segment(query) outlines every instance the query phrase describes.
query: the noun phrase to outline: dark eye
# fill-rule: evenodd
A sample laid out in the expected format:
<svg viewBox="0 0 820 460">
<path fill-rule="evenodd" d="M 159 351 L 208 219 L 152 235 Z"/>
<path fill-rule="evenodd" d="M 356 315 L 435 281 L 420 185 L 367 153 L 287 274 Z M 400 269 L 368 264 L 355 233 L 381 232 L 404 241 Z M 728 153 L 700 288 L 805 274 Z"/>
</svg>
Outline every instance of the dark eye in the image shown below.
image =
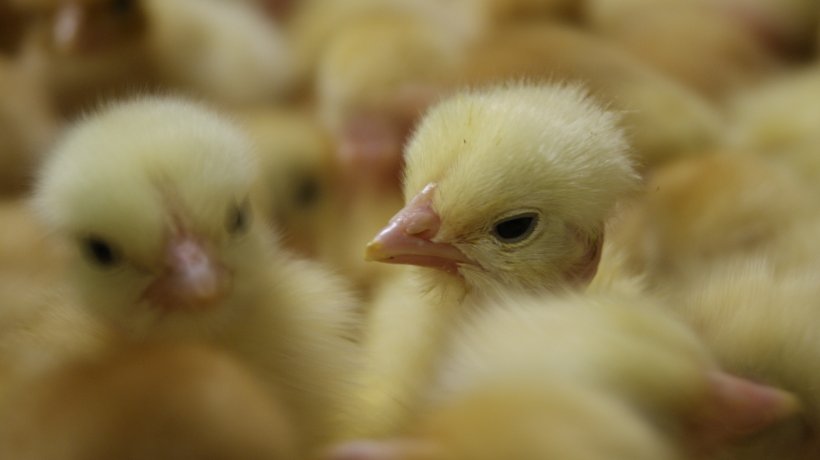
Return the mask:
<svg viewBox="0 0 820 460">
<path fill-rule="evenodd" d="M 526 213 L 501 220 L 495 224 L 492 230 L 493 235 L 500 241 L 504 243 L 514 243 L 522 241 L 532 234 L 538 221 L 538 216 L 534 213 Z"/>
<path fill-rule="evenodd" d="M 125 14 L 129 12 L 133 9 L 135 0 L 111 0 L 110 7 L 112 11 L 118 14 Z"/>
<path fill-rule="evenodd" d="M 232 208 L 228 213 L 226 227 L 228 231 L 231 235 L 238 235 L 245 232 L 248 228 L 250 223 L 250 208 L 249 203 L 246 201 Z"/>
<path fill-rule="evenodd" d="M 120 262 L 121 257 L 118 251 L 109 243 L 98 237 L 91 236 L 83 239 L 81 243 L 84 253 L 92 262 L 101 267 L 108 268 L 115 266 Z"/>
<path fill-rule="evenodd" d="M 319 199 L 320 193 L 320 187 L 316 178 L 308 176 L 303 178 L 298 184 L 296 191 L 295 200 L 297 207 L 302 208 L 306 208 L 311 206 Z"/>
</svg>

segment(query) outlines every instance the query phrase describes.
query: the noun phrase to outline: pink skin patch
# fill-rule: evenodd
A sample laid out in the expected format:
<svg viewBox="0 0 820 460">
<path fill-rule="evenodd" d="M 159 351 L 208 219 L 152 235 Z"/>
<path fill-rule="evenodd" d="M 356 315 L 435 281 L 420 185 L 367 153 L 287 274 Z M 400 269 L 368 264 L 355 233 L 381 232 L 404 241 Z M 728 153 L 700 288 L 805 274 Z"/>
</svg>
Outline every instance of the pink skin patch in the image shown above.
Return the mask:
<svg viewBox="0 0 820 460">
<path fill-rule="evenodd" d="M 52 31 L 54 44 L 57 49 L 63 52 L 70 53 L 78 46 L 80 40 L 81 30 L 85 22 L 85 12 L 82 6 L 76 2 L 69 2 L 60 6 L 55 16 Z"/>
<path fill-rule="evenodd" d="M 724 444 L 754 434 L 798 413 L 800 409 L 800 403 L 794 395 L 778 388 L 731 375 L 720 370 L 709 375 L 709 393 L 702 410 L 696 414 L 693 426 L 694 446 L 696 452 L 710 452 Z"/>
<path fill-rule="evenodd" d="M 440 217 L 432 208 L 432 199 L 436 184 L 429 184 L 391 219 L 390 223 L 368 244 L 365 256 L 366 260 L 398 264 L 407 264 L 434 268 L 457 275 L 459 264 L 472 263 L 461 251 L 451 244 L 431 241 L 439 231 L 441 223 Z"/>
<path fill-rule="evenodd" d="M 201 243 L 193 237 L 188 235 L 179 235 L 172 238 L 166 248 L 165 271 L 144 291 L 144 298 L 164 309 L 172 310 L 185 309 L 203 309 L 220 301 L 228 293 L 230 281 L 228 271 L 216 262 Z"/>
</svg>

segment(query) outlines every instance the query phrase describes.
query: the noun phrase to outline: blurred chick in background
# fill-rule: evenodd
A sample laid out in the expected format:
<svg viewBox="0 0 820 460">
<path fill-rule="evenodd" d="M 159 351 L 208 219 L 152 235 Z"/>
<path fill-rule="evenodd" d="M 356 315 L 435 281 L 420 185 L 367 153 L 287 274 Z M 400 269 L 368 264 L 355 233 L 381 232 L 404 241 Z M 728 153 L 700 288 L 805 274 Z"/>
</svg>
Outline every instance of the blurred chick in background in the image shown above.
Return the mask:
<svg viewBox="0 0 820 460">
<path fill-rule="evenodd" d="M 45 151 L 49 147 L 59 128 L 59 123 L 50 106 L 50 101 L 40 80 L 33 73 L 21 68 L 16 61 L 7 60 L 0 56 L 0 195 L 18 195 L 29 190 L 37 169 Z"/>
<path fill-rule="evenodd" d="M 816 127 L 816 121 L 820 113 L 820 65 L 811 66 L 770 81 L 751 90 L 739 93 L 730 106 L 733 122 L 726 134 L 726 143 L 733 147 L 753 151 L 781 161 L 789 165 L 800 175 L 816 188 L 820 181 L 820 139 Z"/>
<path fill-rule="evenodd" d="M 47 79 L 49 91 L 60 113 L 70 116 L 91 109 L 103 99 L 159 89 L 182 91 L 223 104 L 232 105 L 273 101 L 282 96 L 290 81 L 292 68 L 283 36 L 251 6 L 241 2 L 214 0 L 183 0 L 171 2 L 156 0 L 88 0 L 65 2 L 54 0 L 15 0 L 35 13 L 37 18 L 26 37 L 23 58 Z"/>
<path fill-rule="evenodd" d="M 22 460 L 97 460 L 123 458 L 178 459 L 182 458 L 237 459 L 296 459 L 296 442 L 283 404 L 271 398 L 271 394 L 244 368 L 229 355 L 213 349 L 189 345 L 164 345 L 112 351 L 104 359 L 72 361 L 57 370 L 19 387 L 3 408 L 0 418 L 0 456 Z"/>
<path fill-rule="evenodd" d="M 644 194 L 622 215 L 611 234 L 615 243 L 626 253 L 631 270 L 645 274 L 650 285 L 661 290 L 677 285 L 690 274 L 701 272 L 729 257 L 776 253 L 778 241 L 792 239 L 794 229 L 806 225 L 820 210 L 809 187 L 794 170 L 769 158 L 745 152 L 718 151 L 675 162 L 656 169 L 648 178 Z"/>
<path fill-rule="evenodd" d="M 295 258 L 277 244 L 250 199 L 256 171 L 251 142 L 239 128 L 202 106 L 174 98 L 146 98 L 110 105 L 68 131 L 43 169 L 35 199 L 39 211 L 50 227 L 76 252 L 68 269 L 80 305 L 133 341 L 197 340 L 230 350 L 271 387 L 280 389 L 304 448 L 314 448 L 332 432 L 357 354 L 351 338 L 356 326 L 351 315 L 355 306 L 346 284 L 321 268 Z"/>
<path fill-rule="evenodd" d="M 727 258 L 706 270 L 690 274 L 688 284 L 670 292 L 670 305 L 688 321 L 713 351 L 724 367 L 733 372 L 766 384 L 776 385 L 794 393 L 801 400 L 801 415 L 770 431 L 753 438 L 742 444 L 733 458 L 748 459 L 812 459 L 820 455 L 820 438 L 816 435 L 820 416 L 820 377 L 811 363 L 817 362 L 820 337 L 816 332 L 818 310 L 817 253 L 815 249 L 812 266 L 783 266 L 765 257 Z"/>
<path fill-rule="evenodd" d="M 352 423 L 359 436 L 390 433 L 402 419 L 418 388 L 426 381 L 451 327 L 483 301 L 508 291 L 539 292 L 586 285 L 595 276 L 602 248 L 604 223 L 617 200 L 635 190 L 638 180 L 614 114 L 602 111 L 579 87 L 526 84 L 513 84 L 458 94 L 434 107 L 424 118 L 406 149 L 405 206 L 367 247 L 367 258 L 383 262 L 418 265 L 398 274 L 377 293 L 365 340 L 368 369 L 362 402 L 367 417 Z"/>
<path fill-rule="evenodd" d="M 528 24 L 500 28 L 475 44 L 464 58 L 464 68 L 455 78 L 462 84 L 484 84 L 522 77 L 545 79 L 556 81 L 581 81 L 609 107 L 622 113 L 621 124 L 635 150 L 637 162 L 645 170 L 680 156 L 691 154 L 717 142 L 724 122 L 715 108 L 693 91 L 671 80 L 615 46 L 590 34 L 569 27 L 552 24 Z"/>
<path fill-rule="evenodd" d="M 695 334 L 651 298 L 608 295 L 571 294 L 550 298 L 513 296 L 488 306 L 457 328 L 452 343 L 436 370 L 434 382 L 412 407 L 415 417 L 393 440 L 349 443 L 338 448 L 329 456 L 335 460 L 462 459 L 626 459 L 718 458 L 725 444 L 768 427 L 795 414 L 798 404 L 791 394 L 724 373 Z"/>
<path fill-rule="evenodd" d="M 631 0 L 627 1 L 599 0 L 589 0 L 585 2 L 585 21 L 592 31 L 626 50 L 644 62 L 713 100 L 720 101 L 739 88 L 750 85 L 761 80 L 775 69 L 775 60 L 762 43 L 739 22 L 723 14 L 707 2 L 686 0 Z"/>
</svg>

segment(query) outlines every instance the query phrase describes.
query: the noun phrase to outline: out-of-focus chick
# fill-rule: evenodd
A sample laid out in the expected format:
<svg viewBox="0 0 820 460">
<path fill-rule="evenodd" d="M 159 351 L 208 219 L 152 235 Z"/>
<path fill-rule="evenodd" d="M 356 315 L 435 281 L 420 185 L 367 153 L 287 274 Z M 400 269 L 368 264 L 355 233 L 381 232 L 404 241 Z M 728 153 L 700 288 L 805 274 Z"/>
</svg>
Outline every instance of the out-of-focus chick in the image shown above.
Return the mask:
<svg viewBox="0 0 820 460">
<path fill-rule="evenodd" d="M 727 143 L 733 147 L 761 153 L 781 159 L 792 166 L 812 184 L 820 184 L 820 135 L 816 128 L 816 121 L 820 113 L 820 66 L 813 66 L 804 70 L 795 72 L 738 95 L 731 108 L 731 118 L 733 123 L 727 134 Z"/>
<path fill-rule="evenodd" d="M 715 5 L 731 18 L 739 22 L 771 49 L 787 57 L 806 58 L 810 56 L 813 49 L 812 39 L 818 30 L 819 19 L 817 2 L 813 0 L 703 0 L 709 4 Z"/>
<path fill-rule="evenodd" d="M 337 140 L 340 162 L 353 187 L 372 184 L 365 193 L 398 193 L 403 145 L 424 110 L 437 97 L 444 79 L 456 70 L 462 47 L 451 37 L 452 33 L 432 26 L 422 17 L 394 14 L 372 15 L 356 22 L 334 35 L 333 40 L 322 53 L 316 75 L 317 95 L 321 116 Z"/>
<path fill-rule="evenodd" d="M 255 142 L 260 166 L 258 197 L 260 209 L 277 234 L 281 234 L 283 244 L 304 255 L 320 261 L 353 282 L 364 297 L 369 297 L 370 290 L 382 280 L 391 267 L 367 262 L 362 257 L 362 249 L 388 218 L 400 208 L 400 199 L 357 193 L 341 175 L 330 134 L 314 116 L 289 109 L 279 110 L 265 109 L 239 113 L 240 121 Z M 393 204 L 388 210 L 377 206 L 389 202 Z"/>
<path fill-rule="evenodd" d="M 14 272 L 37 277 L 41 276 L 48 277 L 59 273 L 67 256 L 66 248 L 62 247 L 55 239 L 49 237 L 47 230 L 26 201 L 16 200 L 0 200 L 0 273 Z"/>
<path fill-rule="evenodd" d="M 809 188 L 792 169 L 769 159 L 749 153 L 727 152 L 713 152 L 702 156 L 685 159 L 659 168 L 648 179 L 644 195 L 621 217 L 611 236 L 627 255 L 632 270 L 646 273 L 649 283 L 660 288 L 676 283 L 690 273 L 699 272 L 727 257 L 772 252 L 775 243 L 789 234 L 790 230 L 809 221 L 808 216 L 818 215 L 818 207 Z"/>
<path fill-rule="evenodd" d="M 277 244 L 250 199 L 256 171 L 251 142 L 240 129 L 202 106 L 171 98 L 143 98 L 110 106 L 69 130 L 44 168 L 36 195 L 38 208 L 51 227 L 77 250 L 69 270 L 81 304 L 134 340 L 170 340 L 189 339 L 208 342 L 231 350 L 273 387 L 282 390 L 283 400 L 294 414 L 297 431 L 310 448 L 328 436 L 346 387 L 356 351 L 351 339 L 354 302 L 343 282 L 317 266 L 294 258 Z"/>
<path fill-rule="evenodd" d="M 469 51 L 459 80 L 472 84 L 478 84 L 521 77 L 544 78 L 560 81 L 582 81 L 607 105 L 623 114 L 622 124 L 642 166 L 647 169 L 676 157 L 696 152 L 717 142 L 724 122 L 712 106 L 695 92 L 661 74 L 620 49 L 590 34 L 555 24 L 530 24 L 501 28 L 488 35 Z"/>
<path fill-rule="evenodd" d="M 49 146 L 57 131 L 58 125 L 40 80 L 17 62 L 6 60 L 0 57 L 0 194 L 18 194 L 25 191 L 30 187 L 36 169 L 44 152 Z"/>
<path fill-rule="evenodd" d="M 238 114 L 238 120 L 254 142 L 259 161 L 259 191 L 258 200 L 262 215 L 280 235 L 283 244 L 306 256 L 315 257 L 319 256 L 325 237 L 336 229 L 337 223 L 335 214 L 341 205 L 339 197 L 337 164 L 334 157 L 332 142 L 328 133 L 312 115 L 288 109 L 258 109 L 251 111 L 243 111 Z"/>
<path fill-rule="evenodd" d="M 737 459 L 812 459 L 820 456 L 820 437 L 816 434 L 820 423 L 820 375 L 812 363 L 817 362 L 820 339 L 816 326 L 819 313 L 816 257 L 814 269 L 782 267 L 765 257 L 729 258 L 719 265 L 697 273 L 688 285 L 675 291 L 670 302 L 703 338 L 726 369 L 752 379 L 784 388 L 800 398 L 803 408 L 801 416 L 771 432 L 752 439 L 741 448 Z"/>
<path fill-rule="evenodd" d="M 137 347 L 109 354 L 105 359 L 75 362 L 18 387 L 5 404 L 0 419 L 0 456 L 22 460 L 98 460 L 118 458 L 184 459 L 197 458 L 220 459 L 296 459 L 294 436 L 284 405 L 272 398 L 250 373 L 229 355 L 209 348 L 186 345 Z"/>
<path fill-rule="evenodd" d="M 396 441 L 349 444 L 336 450 L 334 460 L 399 459 L 635 459 L 705 458 L 727 441 L 762 429 L 795 413 L 797 399 L 783 391 L 741 379 L 721 371 L 709 352 L 693 332 L 651 298 L 607 294 L 573 294 L 552 298 L 512 297 L 491 305 L 460 327 L 436 371 L 437 378 L 411 410 L 415 414 Z"/>
<path fill-rule="evenodd" d="M 773 58 L 759 41 L 744 27 L 715 8 L 702 2 L 685 0 L 612 2 L 612 0 L 590 0 L 587 4 L 587 21 L 591 29 L 659 70 L 714 100 L 720 100 L 740 87 L 749 86 L 771 73 L 775 67 Z"/>
<path fill-rule="evenodd" d="M 628 154 L 628 149 L 614 114 L 604 111 L 578 86 L 512 84 L 458 94 L 428 111 L 406 149 L 405 206 L 367 248 L 367 258 L 384 262 L 417 265 L 425 269 L 400 273 L 377 294 L 367 340 L 369 366 L 363 398 L 370 420 L 359 420 L 358 431 L 367 435 L 394 428 L 392 418 L 406 409 L 407 401 L 428 377 L 436 356 L 454 321 L 469 313 L 480 301 L 506 291 L 543 291 L 587 284 L 596 272 L 603 242 L 604 222 L 618 200 L 636 189 L 638 179 Z"/>
<path fill-rule="evenodd" d="M 270 100 L 282 95 L 290 81 L 292 69 L 283 36 L 251 6 L 241 2 L 214 0 L 183 0 L 171 2 L 160 0 L 86 0 L 67 2 L 52 0 L 20 0 L 38 15 L 26 41 L 24 57 L 28 64 L 47 79 L 49 89 L 61 113 L 72 116 L 84 110 L 90 110 L 103 99 L 160 88 L 188 92 L 207 99 L 231 105 Z"/>
<path fill-rule="evenodd" d="M 255 8 L 237 1 L 213 0 L 179 0 L 171 2 L 163 0 L 145 0 L 151 26 L 150 35 L 152 53 L 164 81 L 170 86 L 186 90 L 206 99 L 233 106 L 255 105 L 288 97 L 294 83 L 295 71 L 290 48 L 283 31 L 260 15 Z"/>
</svg>

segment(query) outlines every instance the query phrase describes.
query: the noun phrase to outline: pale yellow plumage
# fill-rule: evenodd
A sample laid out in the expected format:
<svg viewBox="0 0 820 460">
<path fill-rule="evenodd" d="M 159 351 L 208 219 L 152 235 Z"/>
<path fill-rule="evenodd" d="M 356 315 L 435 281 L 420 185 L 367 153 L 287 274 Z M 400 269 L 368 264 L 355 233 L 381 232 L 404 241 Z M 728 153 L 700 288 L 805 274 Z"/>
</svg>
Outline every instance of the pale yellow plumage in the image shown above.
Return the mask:
<svg viewBox="0 0 820 460">
<path fill-rule="evenodd" d="M 603 111 L 579 87 L 526 84 L 514 84 L 460 93 L 428 111 L 406 150 L 405 196 L 411 207 L 417 196 L 430 196 L 430 207 L 441 223 L 435 235 L 421 243 L 456 249 L 466 260 L 457 265 L 458 274 L 406 269 L 378 290 L 366 340 L 368 363 L 364 400 L 371 420 L 361 419 L 352 424 L 354 433 L 371 435 L 389 432 L 406 416 L 408 405 L 429 374 L 452 328 L 482 301 L 508 291 L 546 291 L 586 284 L 595 272 L 602 243 L 604 223 L 618 199 L 635 190 L 637 180 L 616 115 Z M 522 214 L 534 217 L 531 231 L 518 241 L 506 242 L 494 235 L 496 223 Z M 370 248 L 378 253 L 381 242 Z"/>
<path fill-rule="evenodd" d="M 347 375 L 355 361 L 355 348 L 350 338 L 355 326 L 351 317 L 355 304 L 344 283 L 319 267 L 297 259 L 278 246 L 257 210 L 248 205 L 255 173 L 251 142 L 230 122 L 198 104 L 175 99 L 147 98 L 112 105 L 83 121 L 65 135 L 42 174 L 35 202 L 47 222 L 78 251 L 69 270 L 81 304 L 133 340 L 171 340 L 190 339 L 212 343 L 233 352 L 274 388 L 281 388 L 299 433 L 308 447 L 314 447 L 331 432 L 342 395 L 347 391 Z"/>
<path fill-rule="evenodd" d="M 295 436 L 283 407 L 242 365 L 226 353 L 206 347 L 190 345 L 165 345 L 110 351 L 103 358 L 74 360 L 49 373 L 18 387 L 0 417 L 0 456 L 23 460 L 98 460 L 116 458 L 176 459 L 180 458 L 247 459 L 295 459 Z"/>
</svg>

